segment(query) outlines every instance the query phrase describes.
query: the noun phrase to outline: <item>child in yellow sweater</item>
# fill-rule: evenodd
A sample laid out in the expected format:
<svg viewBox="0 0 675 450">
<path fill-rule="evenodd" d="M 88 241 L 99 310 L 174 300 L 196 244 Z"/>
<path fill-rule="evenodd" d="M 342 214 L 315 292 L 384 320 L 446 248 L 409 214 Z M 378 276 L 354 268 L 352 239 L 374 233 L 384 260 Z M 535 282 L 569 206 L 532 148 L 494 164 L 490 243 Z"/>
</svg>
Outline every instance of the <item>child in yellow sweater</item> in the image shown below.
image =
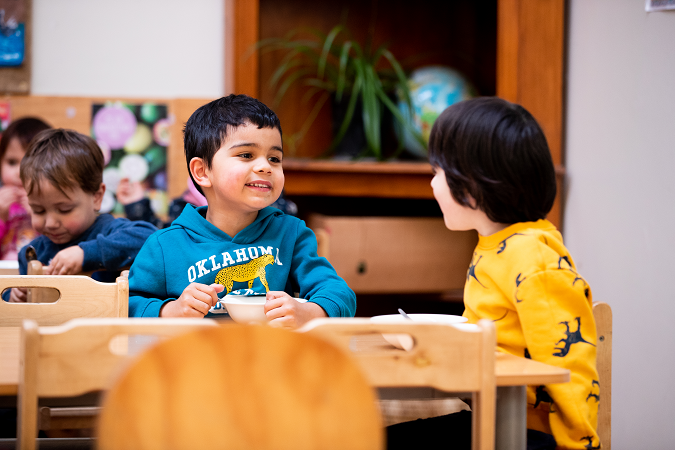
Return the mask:
<svg viewBox="0 0 675 450">
<path fill-rule="evenodd" d="M 571 371 L 571 381 L 567 383 L 527 387 L 528 449 L 599 449 L 600 445 L 596 430 L 598 402 L 601 394 L 596 367 L 596 333 L 590 288 L 579 274 L 558 230 L 545 217 L 553 205 L 556 189 L 554 168 L 545 136 L 533 117 L 522 107 L 497 98 L 483 97 L 458 103 L 446 109 L 435 122 L 430 135 L 429 158 L 435 172 L 431 185 L 443 213 L 446 227 L 451 230 L 478 230 L 479 238 L 467 275 L 464 293 L 465 315 L 472 324 L 480 319 L 494 320 L 497 332 L 497 344 L 500 351 L 566 368 Z M 388 429 L 388 448 L 407 448 L 407 436 L 437 436 L 444 435 L 453 440 L 457 433 L 469 437 L 465 412 L 442 417 L 395 425 Z"/>
</svg>

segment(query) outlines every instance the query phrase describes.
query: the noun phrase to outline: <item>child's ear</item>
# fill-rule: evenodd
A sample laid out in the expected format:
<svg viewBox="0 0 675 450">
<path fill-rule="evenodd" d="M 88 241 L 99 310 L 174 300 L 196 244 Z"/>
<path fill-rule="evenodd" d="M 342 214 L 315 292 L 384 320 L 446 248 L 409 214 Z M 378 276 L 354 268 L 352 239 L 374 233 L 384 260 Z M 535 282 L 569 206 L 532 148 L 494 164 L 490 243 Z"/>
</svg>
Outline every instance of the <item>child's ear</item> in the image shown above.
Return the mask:
<svg viewBox="0 0 675 450">
<path fill-rule="evenodd" d="M 97 212 L 98 211 L 100 210 L 103 198 L 106 188 L 105 183 L 101 183 L 98 190 L 93 194 L 94 198 L 94 208 Z"/>
<path fill-rule="evenodd" d="M 190 160 L 189 167 L 190 171 L 195 183 L 199 185 L 201 188 L 210 187 L 212 186 L 211 180 L 209 178 L 207 172 L 207 168 L 203 158 L 195 157 Z"/>
</svg>

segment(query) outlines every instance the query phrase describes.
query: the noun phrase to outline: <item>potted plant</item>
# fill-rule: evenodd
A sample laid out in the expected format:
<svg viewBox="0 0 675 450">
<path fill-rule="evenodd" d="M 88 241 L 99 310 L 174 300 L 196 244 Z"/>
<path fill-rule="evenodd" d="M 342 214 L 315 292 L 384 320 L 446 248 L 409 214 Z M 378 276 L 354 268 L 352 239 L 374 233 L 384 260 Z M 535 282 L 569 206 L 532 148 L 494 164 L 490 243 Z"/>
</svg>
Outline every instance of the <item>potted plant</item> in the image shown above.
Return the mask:
<svg viewBox="0 0 675 450">
<path fill-rule="evenodd" d="M 257 47 L 262 51 L 281 51 L 286 52 L 269 81 L 276 92 L 275 101 L 277 105 L 291 86 L 299 84 L 307 88 L 304 98 L 315 102 L 302 128 L 294 138 L 302 138 L 325 103 L 329 100 L 341 108 L 334 108 L 334 136 L 328 152 L 333 152 L 344 139 L 350 128 L 362 126 L 365 141 L 362 149 L 358 149 L 359 156 L 370 156 L 380 160 L 387 158 L 382 143 L 382 129 L 388 125 L 384 123 L 384 117 L 391 116 L 399 129 L 406 127 L 424 144 L 423 139 L 401 113 L 396 103 L 396 97 L 409 104 L 408 112 L 412 110 L 407 78 L 400 64 L 385 44 L 378 47 L 364 46 L 355 41 L 343 25 L 337 25 L 326 34 L 316 30 L 296 29 L 283 38 L 273 38 L 260 41 Z M 335 109 L 343 109 L 343 116 L 336 121 Z M 400 139 L 394 156 L 403 149 Z"/>
</svg>

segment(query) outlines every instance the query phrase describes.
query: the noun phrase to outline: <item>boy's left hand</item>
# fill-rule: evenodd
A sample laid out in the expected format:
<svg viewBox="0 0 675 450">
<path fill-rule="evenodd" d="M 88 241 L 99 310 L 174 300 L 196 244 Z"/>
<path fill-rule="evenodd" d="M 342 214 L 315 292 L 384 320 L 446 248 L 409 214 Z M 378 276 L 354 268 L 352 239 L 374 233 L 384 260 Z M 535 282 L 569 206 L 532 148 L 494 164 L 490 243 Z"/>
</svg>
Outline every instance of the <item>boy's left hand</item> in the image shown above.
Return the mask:
<svg viewBox="0 0 675 450">
<path fill-rule="evenodd" d="M 326 313 L 318 304 L 310 302 L 301 303 L 283 291 L 269 291 L 266 296 L 266 301 L 264 310 L 271 326 L 275 327 L 295 329 L 301 326 L 313 318 L 327 317 Z"/>
<path fill-rule="evenodd" d="M 81 273 L 84 259 L 84 252 L 82 248 L 76 245 L 74 245 L 58 252 L 51 261 L 49 266 L 45 266 L 43 269 L 43 273 L 47 275 L 72 275 Z"/>
</svg>

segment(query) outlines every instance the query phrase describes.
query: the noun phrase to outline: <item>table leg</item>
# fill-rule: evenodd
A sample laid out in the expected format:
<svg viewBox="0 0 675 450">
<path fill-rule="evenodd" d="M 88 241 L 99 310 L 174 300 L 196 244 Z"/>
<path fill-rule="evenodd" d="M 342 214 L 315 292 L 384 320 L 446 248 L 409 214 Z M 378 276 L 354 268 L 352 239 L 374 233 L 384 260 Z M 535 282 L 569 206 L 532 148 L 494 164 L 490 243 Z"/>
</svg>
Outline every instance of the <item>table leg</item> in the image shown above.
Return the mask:
<svg viewBox="0 0 675 450">
<path fill-rule="evenodd" d="M 496 450 L 526 450 L 526 390 L 525 386 L 499 386 L 497 390 L 496 413 Z"/>
</svg>

